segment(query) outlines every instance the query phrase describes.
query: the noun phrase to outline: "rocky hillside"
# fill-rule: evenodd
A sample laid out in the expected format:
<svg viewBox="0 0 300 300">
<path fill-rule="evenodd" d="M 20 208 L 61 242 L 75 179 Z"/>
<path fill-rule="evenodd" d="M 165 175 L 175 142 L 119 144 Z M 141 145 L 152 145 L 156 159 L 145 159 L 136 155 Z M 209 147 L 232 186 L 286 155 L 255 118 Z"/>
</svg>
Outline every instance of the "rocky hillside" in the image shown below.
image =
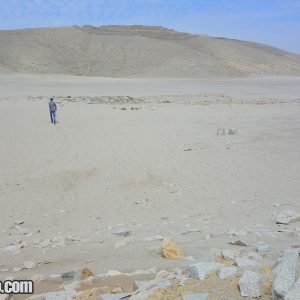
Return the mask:
<svg viewBox="0 0 300 300">
<path fill-rule="evenodd" d="M 187 34 L 160 27 L 132 26 L 107 26 L 99 27 L 85 26 L 81 27 L 76 26 L 72 27 L 17 30 L 0 31 L 0 72 L 46 73 L 51 74 L 66 74 L 90 76 L 115 77 L 164 77 L 177 78 L 230 77 L 256 75 L 300 75 L 300 56 L 265 45 L 229 39 Z"/>
</svg>

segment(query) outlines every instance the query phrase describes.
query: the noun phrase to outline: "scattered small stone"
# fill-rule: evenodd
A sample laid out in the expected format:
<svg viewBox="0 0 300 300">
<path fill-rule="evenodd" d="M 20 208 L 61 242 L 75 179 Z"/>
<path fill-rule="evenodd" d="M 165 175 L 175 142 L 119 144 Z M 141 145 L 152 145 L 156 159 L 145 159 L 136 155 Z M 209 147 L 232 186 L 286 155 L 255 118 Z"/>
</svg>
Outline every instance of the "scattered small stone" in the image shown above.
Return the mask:
<svg viewBox="0 0 300 300">
<path fill-rule="evenodd" d="M 237 129 L 235 128 L 229 128 L 228 133 L 230 135 L 236 135 L 237 133 Z"/>
<path fill-rule="evenodd" d="M 270 252 L 271 248 L 271 246 L 263 243 L 264 242 L 259 242 L 256 247 L 257 252 L 262 256 L 264 257 L 265 256 Z"/>
<path fill-rule="evenodd" d="M 15 225 L 20 225 L 24 224 L 24 221 L 22 220 L 16 220 L 15 223 Z"/>
<path fill-rule="evenodd" d="M 224 259 L 233 261 L 237 258 L 239 257 L 239 251 L 237 250 L 227 249 L 222 251 L 222 255 Z"/>
<path fill-rule="evenodd" d="M 262 296 L 262 285 L 261 276 L 254 272 L 250 271 L 245 271 L 245 272 L 242 277 L 239 281 L 239 286 L 241 294 L 244 297 L 248 297 L 257 298 Z"/>
<path fill-rule="evenodd" d="M 203 231 L 200 229 L 194 228 L 196 229 L 189 229 L 182 232 L 181 233 L 182 235 L 186 235 L 192 233 L 200 233 Z"/>
<path fill-rule="evenodd" d="M 226 234 L 226 235 L 237 236 L 245 236 L 249 233 L 246 230 L 242 229 L 237 230 L 233 229 L 231 229 L 227 231 Z"/>
<path fill-rule="evenodd" d="M 117 250 L 118 248 L 126 246 L 128 244 L 134 240 L 131 238 L 125 237 L 127 238 L 123 238 L 122 240 L 116 242 L 114 246 Z"/>
<path fill-rule="evenodd" d="M 36 267 L 36 264 L 34 262 L 30 261 L 25 261 L 23 267 L 25 269 L 31 269 Z"/>
<path fill-rule="evenodd" d="M 200 263 L 193 264 L 188 267 L 189 272 L 192 278 L 197 278 L 195 279 L 203 280 L 211 273 L 218 270 L 221 266 L 221 264 L 214 262 L 198 262 Z"/>
<path fill-rule="evenodd" d="M 124 273 L 122 273 L 116 270 L 109 270 L 105 275 L 105 277 L 112 277 L 122 275 L 124 275 Z"/>
<path fill-rule="evenodd" d="M 113 233 L 113 234 L 117 236 L 121 236 L 125 237 L 129 235 L 131 231 L 124 227 L 120 227 L 116 229 Z"/>
<path fill-rule="evenodd" d="M 284 224 L 287 225 L 291 223 L 300 221 L 300 214 L 296 212 L 290 210 L 286 210 L 278 214 L 276 218 L 276 223 L 280 224 Z"/>
<path fill-rule="evenodd" d="M 217 131 L 217 135 L 225 135 L 225 128 L 218 128 Z"/>
<path fill-rule="evenodd" d="M 129 274 L 132 276 L 143 275 L 155 274 L 157 272 L 156 268 L 150 268 L 152 269 L 144 270 L 137 270 Z"/>
<path fill-rule="evenodd" d="M 82 280 L 84 280 L 88 278 L 93 275 L 92 271 L 91 271 L 87 268 L 83 268 L 85 269 L 75 271 L 71 271 L 63 273 L 61 276 L 63 280 L 63 282 L 68 282 L 66 283 Z"/>
<path fill-rule="evenodd" d="M 153 236 L 146 238 L 142 239 L 141 241 L 145 242 L 152 241 L 160 241 L 164 239 L 163 236 L 159 235 L 155 235 L 157 236 Z"/>
<path fill-rule="evenodd" d="M 173 259 L 184 256 L 183 255 L 183 251 L 177 247 L 170 237 L 165 237 L 161 248 L 161 254 L 164 258 L 169 259 Z"/>
<path fill-rule="evenodd" d="M 248 245 L 240 240 L 236 241 L 232 241 L 228 243 L 231 245 L 242 246 L 246 247 Z"/>
</svg>

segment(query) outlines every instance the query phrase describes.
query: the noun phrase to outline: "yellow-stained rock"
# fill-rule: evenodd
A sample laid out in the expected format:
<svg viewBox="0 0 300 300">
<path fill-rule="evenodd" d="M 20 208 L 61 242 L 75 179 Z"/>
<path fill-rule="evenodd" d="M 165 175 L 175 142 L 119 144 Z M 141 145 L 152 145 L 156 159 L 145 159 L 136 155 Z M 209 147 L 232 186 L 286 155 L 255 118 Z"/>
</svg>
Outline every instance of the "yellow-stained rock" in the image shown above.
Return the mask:
<svg viewBox="0 0 300 300">
<path fill-rule="evenodd" d="M 82 270 L 81 277 L 81 278 L 79 279 L 84 280 L 92 276 L 94 276 L 92 272 L 92 271 L 87 268 L 85 268 Z"/>
<path fill-rule="evenodd" d="M 183 251 L 177 247 L 170 237 L 165 237 L 161 248 L 161 253 L 164 258 L 169 259 L 173 259 L 178 258 L 183 256 Z"/>
</svg>

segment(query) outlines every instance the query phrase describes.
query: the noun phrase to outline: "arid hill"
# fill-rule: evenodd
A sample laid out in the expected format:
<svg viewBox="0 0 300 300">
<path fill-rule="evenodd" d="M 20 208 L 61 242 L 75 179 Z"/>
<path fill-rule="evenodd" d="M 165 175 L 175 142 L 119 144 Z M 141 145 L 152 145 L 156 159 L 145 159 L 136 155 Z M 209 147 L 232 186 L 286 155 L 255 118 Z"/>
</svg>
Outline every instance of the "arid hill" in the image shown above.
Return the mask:
<svg viewBox="0 0 300 300">
<path fill-rule="evenodd" d="M 87 26 L 79 27 L 72 27 L 0 31 L 0 72 L 4 73 L 9 72 L 63 74 L 109 77 L 165 77 L 176 78 L 237 77 L 253 75 L 300 75 L 300 56 L 265 45 L 237 40 L 182 33 L 160 27 L 134 26 L 109 26 L 97 27 Z"/>
</svg>

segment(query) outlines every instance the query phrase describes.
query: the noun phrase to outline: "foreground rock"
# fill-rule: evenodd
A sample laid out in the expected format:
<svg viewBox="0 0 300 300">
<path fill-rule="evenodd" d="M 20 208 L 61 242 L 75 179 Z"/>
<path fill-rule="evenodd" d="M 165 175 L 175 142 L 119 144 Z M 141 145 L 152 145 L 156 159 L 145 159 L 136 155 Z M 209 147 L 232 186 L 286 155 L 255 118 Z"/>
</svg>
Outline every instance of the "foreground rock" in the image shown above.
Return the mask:
<svg viewBox="0 0 300 300">
<path fill-rule="evenodd" d="M 285 298 L 285 300 L 300 300 L 300 277 L 298 280 L 291 291 L 289 291 Z"/>
<path fill-rule="evenodd" d="M 265 256 L 270 252 L 271 248 L 271 246 L 263 243 L 264 242 L 259 242 L 256 247 L 257 252 L 262 256 L 264 257 Z"/>
<path fill-rule="evenodd" d="M 277 275 L 273 285 L 272 292 L 272 300 L 278 300 L 285 299 L 285 297 L 292 289 L 296 280 L 297 273 L 299 266 L 299 254 L 297 249 L 288 249 L 283 251 L 278 259 L 277 264 L 275 271 Z"/>
<path fill-rule="evenodd" d="M 249 297 L 256 298 L 262 296 L 262 285 L 261 276 L 254 272 L 250 271 L 245 271 L 245 272 L 239 282 L 239 286 L 241 294 L 244 297 Z"/>
<path fill-rule="evenodd" d="M 190 265 L 188 269 L 192 278 L 195 278 L 200 280 L 204 280 L 210 273 L 218 271 L 221 266 L 221 264 L 214 262 L 201 262 L 194 264 Z"/>
</svg>

